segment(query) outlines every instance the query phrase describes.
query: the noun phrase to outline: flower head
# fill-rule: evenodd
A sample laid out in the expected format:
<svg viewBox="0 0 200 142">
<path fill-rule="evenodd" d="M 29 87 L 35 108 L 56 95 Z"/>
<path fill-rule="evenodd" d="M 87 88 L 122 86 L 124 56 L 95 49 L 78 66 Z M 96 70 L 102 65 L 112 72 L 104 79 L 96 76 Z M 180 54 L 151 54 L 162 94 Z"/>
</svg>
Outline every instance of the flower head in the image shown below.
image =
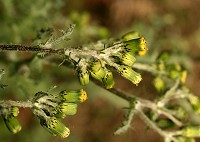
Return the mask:
<svg viewBox="0 0 200 142">
<path fill-rule="evenodd" d="M 132 67 L 134 64 L 136 60 L 136 58 L 134 57 L 135 56 L 129 53 L 123 53 L 118 56 L 120 60 L 121 63 L 128 66 Z"/>
<path fill-rule="evenodd" d="M 77 66 L 78 66 L 78 69 L 77 69 L 79 81 L 81 85 L 87 85 L 89 82 L 89 77 L 88 64 L 84 61 L 86 60 L 81 59 L 83 60 L 80 60 Z"/>
<path fill-rule="evenodd" d="M 146 46 L 146 39 L 145 41 L 144 37 L 139 38 L 126 41 L 124 41 L 125 45 L 125 48 L 124 48 L 126 52 L 128 52 L 134 55 L 135 54 L 141 56 L 145 55 L 148 49 Z"/>
<path fill-rule="evenodd" d="M 62 102 L 64 103 L 60 103 L 56 108 L 57 112 L 56 117 L 58 117 L 59 119 L 59 117 L 63 118 L 67 115 L 75 115 L 77 112 L 77 104 L 73 103 L 68 103 Z"/>
<path fill-rule="evenodd" d="M 138 84 L 142 79 L 141 75 L 133 70 L 131 69 L 133 68 L 126 66 L 123 65 L 119 66 L 118 70 L 117 68 L 118 71 L 121 75 L 129 80 L 134 84 L 138 85 Z"/>
<path fill-rule="evenodd" d="M 64 124 L 59 121 L 54 117 L 50 117 L 48 118 L 44 118 L 46 119 L 40 118 L 40 124 L 49 131 L 52 135 L 57 136 L 59 136 L 65 138 L 69 136 L 70 132 L 69 128 L 67 128 Z"/>
<path fill-rule="evenodd" d="M 102 81 L 102 79 L 105 75 L 105 71 L 100 62 L 101 61 L 95 61 L 97 62 L 93 62 L 90 67 L 91 68 L 90 72 L 92 77 L 98 80 Z"/>
<path fill-rule="evenodd" d="M 107 90 L 108 89 L 113 88 L 113 87 L 115 83 L 114 81 L 112 72 L 110 70 L 106 69 L 105 74 L 105 75 L 102 80 L 103 83 Z"/>
<path fill-rule="evenodd" d="M 62 97 L 64 102 L 71 103 L 80 103 L 85 101 L 86 99 L 87 101 L 87 94 L 85 90 L 81 89 L 79 90 L 75 90 L 69 91 L 65 90 L 59 93 Z"/>
<path fill-rule="evenodd" d="M 20 131 L 21 129 L 22 128 L 20 123 L 17 119 L 17 118 L 11 115 L 10 115 L 6 117 L 4 117 L 4 121 L 7 127 L 11 132 L 15 134 L 16 133 Z"/>
</svg>

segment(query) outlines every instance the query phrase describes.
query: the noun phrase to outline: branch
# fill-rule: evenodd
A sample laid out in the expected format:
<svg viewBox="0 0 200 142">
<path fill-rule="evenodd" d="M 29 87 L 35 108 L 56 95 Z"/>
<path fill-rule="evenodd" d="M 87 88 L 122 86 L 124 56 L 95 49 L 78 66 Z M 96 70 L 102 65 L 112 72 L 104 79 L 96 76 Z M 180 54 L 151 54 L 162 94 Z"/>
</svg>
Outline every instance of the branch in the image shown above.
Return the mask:
<svg viewBox="0 0 200 142">
<path fill-rule="evenodd" d="M 33 106 L 31 101 L 27 100 L 29 101 L 19 101 L 5 100 L 1 100 L 0 103 L 0 107 L 8 107 L 13 106 L 27 108 L 32 108 L 32 106 Z"/>
<path fill-rule="evenodd" d="M 33 46 L 17 45 L 0 45 L 0 50 L 5 51 L 20 51 L 35 52 L 43 52 L 47 54 L 54 54 L 63 55 L 64 53 L 64 51 L 60 49 L 43 48 L 42 49 L 39 45 L 37 46 Z"/>
</svg>

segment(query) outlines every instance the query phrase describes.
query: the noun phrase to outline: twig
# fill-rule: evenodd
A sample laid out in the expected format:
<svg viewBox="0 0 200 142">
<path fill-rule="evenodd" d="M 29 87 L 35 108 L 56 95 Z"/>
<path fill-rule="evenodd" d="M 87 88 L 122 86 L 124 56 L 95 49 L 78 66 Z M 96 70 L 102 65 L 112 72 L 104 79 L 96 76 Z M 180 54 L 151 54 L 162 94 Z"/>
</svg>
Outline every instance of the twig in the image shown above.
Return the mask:
<svg viewBox="0 0 200 142">
<path fill-rule="evenodd" d="M 39 46 L 33 46 L 17 45 L 0 45 L 0 50 L 5 51 L 25 51 L 29 52 L 27 51 L 34 52 L 43 52 L 47 54 L 56 54 L 63 55 L 64 53 L 64 51 L 59 49 L 43 48 L 42 48 Z"/>
<path fill-rule="evenodd" d="M 32 108 L 33 106 L 31 101 L 19 101 L 5 100 L 1 100 L 0 103 L 0 107 L 6 107 L 13 106 L 27 108 Z"/>
<path fill-rule="evenodd" d="M 165 138 L 167 138 L 171 141 L 175 142 L 179 142 L 173 137 L 174 134 L 173 133 L 169 133 L 164 131 L 158 127 L 157 126 L 157 125 L 148 118 L 141 109 L 138 108 L 137 111 L 138 116 L 151 128 Z"/>
<path fill-rule="evenodd" d="M 114 133 L 115 135 L 119 135 L 123 133 L 127 132 L 127 130 L 131 127 L 131 123 L 135 113 L 136 112 L 135 107 L 135 102 L 136 104 L 135 100 L 131 101 L 130 100 L 130 105 L 128 109 L 129 109 L 127 115 L 125 119 L 122 123 L 122 126 L 117 129 Z"/>
</svg>

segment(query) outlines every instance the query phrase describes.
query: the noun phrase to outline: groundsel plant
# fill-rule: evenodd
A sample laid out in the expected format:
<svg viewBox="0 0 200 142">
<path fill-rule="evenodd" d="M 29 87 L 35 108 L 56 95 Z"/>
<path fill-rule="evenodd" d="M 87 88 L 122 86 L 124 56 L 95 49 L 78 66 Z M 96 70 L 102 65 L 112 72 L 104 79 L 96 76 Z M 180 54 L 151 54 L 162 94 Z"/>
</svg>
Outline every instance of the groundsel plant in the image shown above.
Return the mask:
<svg viewBox="0 0 200 142">
<path fill-rule="evenodd" d="M 59 55 L 63 61 L 61 65 L 65 65 L 65 61 L 70 62 L 77 74 L 78 79 L 81 85 L 88 85 L 89 81 L 91 80 L 100 86 L 108 90 L 114 94 L 129 102 L 129 107 L 125 118 L 120 127 L 113 133 L 117 135 L 124 133 L 131 127 L 133 116 L 138 115 L 146 123 L 148 127 L 154 130 L 162 136 L 163 136 L 165 142 L 194 142 L 196 137 L 200 137 L 200 123 L 190 118 L 193 116 L 199 117 L 200 109 L 200 102 L 199 98 L 192 94 L 186 86 L 185 83 L 187 75 L 187 71 L 183 65 L 176 63 L 170 62 L 170 55 L 166 52 L 160 53 L 153 64 L 137 63 L 137 56 L 144 56 L 148 50 L 145 38 L 141 36 L 138 32 L 130 32 L 117 39 L 111 39 L 98 41 L 94 43 L 90 43 L 75 47 L 66 47 L 60 48 L 62 42 L 69 40 L 75 26 L 76 25 L 72 25 L 65 31 L 61 31 L 61 36 L 57 37 L 53 35 L 49 35 L 49 38 L 43 42 L 28 46 L 20 45 L 0 45 L 0 50 L 3 52 L 13 51 L 18 52 L 36 52 L 38 56 L 42 56 L 41 61 L 42 60 L 49 56 Z M 39 120 L 41 125 L 52 134 L 55 136 L 59 136 L 64 138 L 69 136 L 70 132 L 69 128 L 59 121 L 69 115 L 76 115 L 78 105 L 87 99 L 87 93 L 82 89 L 78 90 L 65 90 L 55 94 L 40 91 L 36 93 L 32 100 L 24 101 L 0 100 L 0 113 L 7 127 L 13 133 L 18 133 L 21 129 L 21 125 L 17 118 L 20 107 L 27 108 L 31 108 L 33 112 Z M 122 91 L 115 87 L 113 72 L 116 72 L 129 81 L 138 86 L 142 79 L 141 75 L 138 71 L 145 71 L 151 73 L 154 79 L 152 83 L 157 91 L 160 95 L 153 101 L 147 100 Z M 2 68 L 0 75 L 0 80 L 4 73 Z M 6 88 L 6 85 L 1 84 L 1 88 Z"/>
</svg>

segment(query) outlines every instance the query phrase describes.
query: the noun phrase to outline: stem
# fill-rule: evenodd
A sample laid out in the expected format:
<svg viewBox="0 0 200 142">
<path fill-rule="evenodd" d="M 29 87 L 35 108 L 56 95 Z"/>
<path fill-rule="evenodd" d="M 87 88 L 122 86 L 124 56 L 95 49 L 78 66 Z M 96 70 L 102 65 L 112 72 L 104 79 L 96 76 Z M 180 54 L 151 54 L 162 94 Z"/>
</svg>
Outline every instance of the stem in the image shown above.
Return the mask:
<svg viewBox="0 0 200 142">
<path fill-rule="evenodd" d="M 151 128 L 161 135 L 162 137 L 170 139 L 171 141 L 178 142 L 173 136 L 174 134 L 173 133 L 169 133 L 164 131 L 158 127 L 157 126 L 157 125 L 148 118 L 141 109 L 137 109 L 137 113 L 140 118 Z"/>
<path fill-rule="evenodd" d="M 176 96 L 175 90 L 176 91 L 180 83 L 180 79 L 178 78 L 175 83 L 172 87 L 170 87 L 172 88 L 167 91 L 159 102 L 157 102 L 157 105 L 160 107 L 164 107 L 167 102 L 168 102 Z"/>
<path fill-rule="evenodd" d="M 17 45 L 0 45 L 0 50 L 5 51 L 23 51 L 38 52 L 43 52 L 47 54 L 56 54 L 63 55 L 64 53 L 64 51 L 60 49 L 43 48 L 42 48 L 39 46 L 33 46 Z"/>
<path fill-rule="evenodd" d="M 0 107 L 8 107 L 13 106 L 25 108 L 32 108 L 33 107 L 32 102 L 28 100 L 29 101 L 19 101 L 5 100 L 1 100 L 0 103 Z"/>
<path fill-rule="evenodd" d="M 133 96 L 124 92 L 120 89 L 116 88 L 112 88 L 108 90 L 110 92 L 123 99 L 127 101 L 133 100 L 132 99 L 136 96 Z M 101 82 L 96 80 L 92 78 L 90 79 L 97 85 L 103 88 L 105 88 Z"/>
</svg>

